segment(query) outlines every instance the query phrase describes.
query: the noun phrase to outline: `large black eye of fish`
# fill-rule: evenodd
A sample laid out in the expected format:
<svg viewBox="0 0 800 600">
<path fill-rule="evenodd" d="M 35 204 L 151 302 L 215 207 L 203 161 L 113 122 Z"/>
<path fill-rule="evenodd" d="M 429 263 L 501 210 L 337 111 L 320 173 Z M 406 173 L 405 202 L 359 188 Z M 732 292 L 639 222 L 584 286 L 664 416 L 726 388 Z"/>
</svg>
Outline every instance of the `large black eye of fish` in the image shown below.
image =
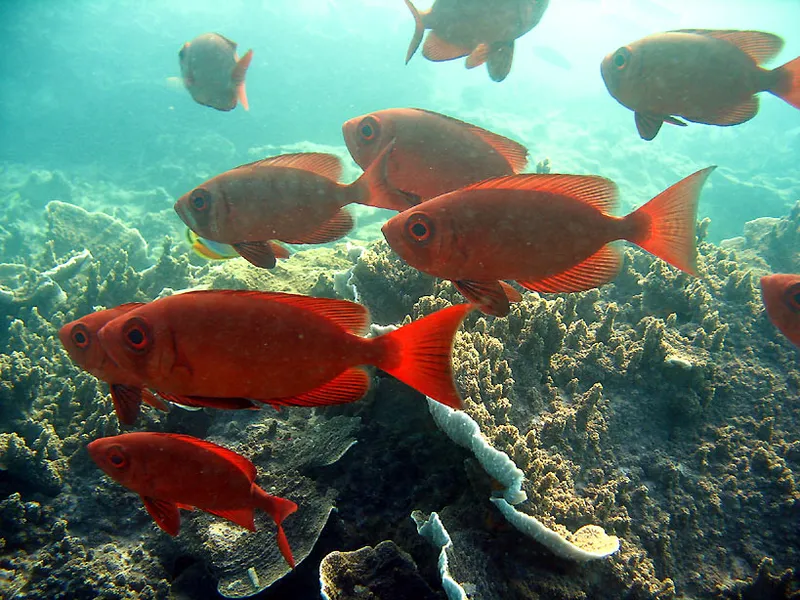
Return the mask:
<svg viewBox="0 0 800 600">
<path fill-rule="evenodd" d="M 800 312 L 800 283 L 796 283 L 785 290 L 784 294 L 784 299 L 786 304 L 792 311 L 796 312 Z"/>
<path fill-rule="evenodd" d="M 414 213 L 408 217 L 405 226 L 406 231 L 413 240 L 420 243 L 424 243 L 428 242 L 434 232 L 433 224 L 425 214 L 421 213 Z"/>
<path fill-rule="evenodd" d="M 127 458 L 123 450 L 120 446 L 115 445 L 108 448 L 107 453 L 108 462 L 114 467 L 118 469 L 122 469 L 126 467 L 128 463 Z"/>
<path fill-rule="evenodd" d="M 72 329 L 70 335 L 72 342 L 77 348 L 84 349 L 88 347 L 90 342 L 90 337 L 87 328 L 82 324 L 76 324 Z"/>
<path fill-rule="evenodd" d="M 378 121 L 372 116 L 365 117 L 359 124 L 358 127 L 359 134 L 364 141 L 373 141 L 378 135 L 380 127 Z"/>
<path fill-rule="evenodd" d="M 628 64 L 630 60 L 631 54 L 630 50 L 626 47 L 622 47 L 613 55 L 612 61 L 615 67 L 619 70 L 625 69 Z"/>
<path fill-rule="evenodd" d="M 149 348 L 152 343 L 152 332 L 150 326 L 142 319 L 138 317 L 133 317 L 127 322 L 123 328 L 123 336 L 126 344 L 130 349 L 139 354 L 143 353 Z"/>
<path fill-rule="evenodd" d="M 205 188 L 197 188 L 192 193 L 189 201 L 192 209 L 197 212 L 202 212 L 207 210 L 211 203 L 211 195 Z"/>
</svg>

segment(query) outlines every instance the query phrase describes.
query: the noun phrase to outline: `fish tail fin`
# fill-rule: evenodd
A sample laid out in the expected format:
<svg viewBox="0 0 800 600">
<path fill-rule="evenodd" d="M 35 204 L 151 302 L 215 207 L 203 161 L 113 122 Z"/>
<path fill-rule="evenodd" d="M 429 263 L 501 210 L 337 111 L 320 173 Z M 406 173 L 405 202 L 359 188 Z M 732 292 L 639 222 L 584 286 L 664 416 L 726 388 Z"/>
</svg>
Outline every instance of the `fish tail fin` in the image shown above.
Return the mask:
<svg viewBox="0 0 800 600">
<path fill-rule="evenodd" d="M 269 514 L 273 519 L 277 527 L 277 542 L 279 550 L 289 566 L 293 569 L 295 568 L 295 561 L 289 544 L 288 539 L 282 526 L 282 521 L 297 510 L 297 505 L 293 502 L 289 500 L 275 496 L 270 495 L 258 486 L 253 485 L 253 491 L 257 506 Z"/>
<path fill-rule="evenodd" d="M 782 99 L 796 108 L 800 109 L 800 56 L 776 69 L 772 72 L 777 74 L 776 83 L 767 90 Z"/>
<path fill-rule="evenodd" d="M 419 203 L 420 199 L 416 196 L 394 188 L 388 181 L 388 166 L 390 157 L 395 145 L 394 138 L 372 162 L 361 176 L 350 187 L 356 190 L 356 199 L 352 201 L 369 206 L 397 211 L 401 212 Z"/>
<path fill-rule="evenodd" d="M 246 93 L 245 84 L 245 76 L 252 59 L 253 53 L 251 48 L 242 58 L 238 59 L 232 73 L 232 81 L 237 91 L 237 98 L 239 102 L 245 110 L 249 110 L 249 105 Z"/>
<path fill-rule="evenodd" d="M 625 238 L 672 265 L 692 275 L 696 275 L 696 214 L 700 192 L 707 178 L 717 166 L 711 166 L 690 175 L 659 194 L 647 203 L 623 219 L 630 232 Z"/>
<path fill-rule="evenodd" d="M 423 20 L 422 15 L 412 3 L 410 0 L 405 0 L 405 3 L 411 12 L 415 22 L 415 30 L 407 52 L 405 63 L 407 64 L 411 59 L 417 50 L 423 38 L 425 27 Z"/>
<path fill-rule="evenodd" d="M 455 409 L 462 408 L 463 402 L 455 386 L 451 360 L 451 355 L 456 332 L 464 319 L 475 307 L 469 304 L 459 304 L 438 311 L 428 316 L 401 327 L 374 340 L 381 348 L 381 357 L 376 366 L 418 391 L 443 404 Z"/>
</svg>

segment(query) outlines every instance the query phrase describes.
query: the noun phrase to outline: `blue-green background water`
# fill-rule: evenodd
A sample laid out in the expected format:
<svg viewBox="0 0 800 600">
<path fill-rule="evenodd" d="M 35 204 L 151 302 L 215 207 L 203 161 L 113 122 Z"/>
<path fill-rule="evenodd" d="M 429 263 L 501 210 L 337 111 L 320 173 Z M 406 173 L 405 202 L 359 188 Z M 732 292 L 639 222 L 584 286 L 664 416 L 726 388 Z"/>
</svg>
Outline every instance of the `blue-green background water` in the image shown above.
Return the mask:
<svg viewBox="0 0 800 600">
<path fill-rule="evenodd" d="M 71 2 L 4 0 L 0 5 L 0 33 L 4 46 L 0 84 L 0 161 L 65 172 L 87 169 L 122 182 L 138 180 L 167 161 L 218 172 L 253 159 L 250 148 L 309 142 L 342 146 L 341 123 L 354 116 L 386 107 L 419 106 L 457 116 L 522 141 L 530 148 L 532 162 L 549 155 L 556 171 L 604 174 L 620 183 L 625 207 L 635 206 L 696 169 L 713 163 L 721 166 L 705 193 L 700 212 L 722 223 L 711 238 L 730 237 L 747 220 L 763 214 L 779 216 L 800 196 L 800 112 L 769 94 L 761 94 L 761 113 L 748 123 L 728 129 L 691 124 L 688 128 L 665 127 L 653 143 L 639 140 L 631 114 L 606 92 L 598 69 L 603 56 L 619 46 L 654 32 L 686 27 L 752 29 L 774 32 L 787 42 L 774 67 L 800 55 L 800 3 L 795 0 L 747 1 L 553 0 L 538 27 L 518 41 L 512 73 L 501 85 L 490 81 L 484 68 L 467 71 L 462 60 L 436 64 L 417 54 L 407 67 L 403 59 L 414 28 L 411 15 L 401 0 L 319 0 L 120 2 L 77 0 Z M 179 76 L 177 52 L 184 42 L 205 31 L 219 31 L 255 54 L 246 80 L 251 111 L 220 112 L 195 104 L 185 90 L 168 85 L 167 78 Z M 567 70 L 541 58 L 555 52 L 571 65 Z M 152 184 L 172 188 L 154 172 Z"/>
</svg>

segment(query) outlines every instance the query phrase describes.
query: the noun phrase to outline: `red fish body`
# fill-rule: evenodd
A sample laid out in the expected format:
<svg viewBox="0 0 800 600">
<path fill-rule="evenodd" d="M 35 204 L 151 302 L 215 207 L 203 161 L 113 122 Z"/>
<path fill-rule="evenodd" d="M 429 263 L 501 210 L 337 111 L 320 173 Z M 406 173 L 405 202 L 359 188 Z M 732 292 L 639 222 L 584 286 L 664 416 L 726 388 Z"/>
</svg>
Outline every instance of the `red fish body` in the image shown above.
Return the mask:
<svg viewBox="0 0 800 600">
<path fill-rule="evenodd" d="M 240 102 L 245 110 L 249 109 L 245 88 L 245 75 L 252 59 L 252 49 L 240 59 L 236 52 L 237 44 L 217 33 L 205 33 L 186 43 L 179 52 L 180 67 L 184 85 L 197 103 L 223 111 L 229 111 L 236 107 Z"/>
<path fill-rule="evenodd" d="M 335 155 L 316 153 L 282 155 L 243 165 L 212 178 L 180 198 L 175 205 L 175 210 L 187 226 L 198 235 L 218 243 L 229 244 L 243 257 L 256 266 L 273 268 L 277 257 L 288 257 L 288 251 L 280 245 L 274 244 L 274 240 L 296 244 L 313 244 L 330 242 L 345 236 L 353 227 L 352 216 L 341 207 L 355 203 L 400 210 L 410 207 L 409 198 L 386 185 L 386 162 L 393 148 L 389 144 L 379 159 L 354 183 L 346 185 L 337 182 L 341 172 L 341 163 Z"/>
<path fill-rule="evenodd" d="M 514 41 L 532 29 L 541 20 L 550 0 L 494 0 L 490 3 L 483 0 L 437 0 L 429 11 L 419 13 L 410 0 L 405 1 L 415 20 L 415 33 L 409 46 L 406 62 L 410 60 L 421 42 L 425 29 L 431 29 L 423 48 L 423 55 L 431 61 L 446 61 L 468 56 L 467 67 L 472 68 L 486 62 L 490 77 L 495 81 L 502 81 L 509 73 L 513 59 Z"/>
<path fill-rule="evenodd" d="M 281 524 L 286 517 L 298 509 L 294 502 L 268 494 L 254 482 L 257 474 L 255 466 L 244 457 L 222 447 L 190 436 L 171 434 L 138 432 L 98 439 L 88 444 L 88 450 L 95 463 L 114 480 L 141 496 L 147 510 L 162 530 L 173 536 L 179 534 L 180 524 L 179 508 L 189 509 L 196 508 L 229 520 L 254 532 L 254 508 L 260 508 L 272 517 L 278 528 L 278 546 L 288 564 L 294 569 L 294 561 L 289 544 Z"/>
<path fill-rule="evenodd" d="M 163 393 L 195 398 L 246 399 L 274 405 L 322 405 L 358 401 L 369 388 L 369 377 L 360 365 L 375 365 L 428 396 L 454 408 L 462 404 L 453 382 L 450 355 L 455 332 L 471 308 L 467 305 L 452 306 L 376 339 L 365 339 L 359 335 L 367 330 L 369 317 L 365 307 L 351 302 L 278 293 L 223 291 L 202 291 L 175 295 L 154 301 L 109 323 L 98 333 L 102 344 L 114 361 Z"/>
<path fill-rule="evenodd" d="M 60 341 L 76 364 L 99 379 L 108 383 L 115 411 L 121 423 L 129 425 L 135 422 L 142 401 L 161 410 L 167 410 L 166 404 L 144 388 L 142 381 L 137 377 L 121 368 L 110 359 L 97 338 L 97 332 L 110 321 L 142 305 L 141 303 L 130 303 L 106 310 L 96 312 L 66 324 L 58 332 Z"/>
<path fill-rule="evenodd" d="M 419 109 L 407 108 L 383 110 L 349 120 L 343 126 L 343 133 L 349 151 L 357 164 L 363 169 L 367 169 L 382 151 L 394 140 L 394 148 L 389 159 L 387 180 L 391 186 L 413 195 L 423 201 L 485 179 L 518 173 L 525 168 L 527 161 L 527 149 L 516 142 L 470 124 L 433 112 Z"/>
<path fill-rule="evenodd" d="M 775 274 L 761 278 L 762 298 L 769 318 L 782 334 L 796 346 L 800 348 L 800 274 Z"/>
<path fill-rule="evenodd" d="M 431 275 L 451 280 L 464 295 L 487 313 L 502 316 L 509 311 L 509 288 L 501 285 L 500 280 L 515 280 L 525 288 L 543 292 L 568 292 L 585 290 L 609 282 L 619 270 L 621 256 L 608 244 L 619 239 L 630 240 L 686 272 L 695 273 L 695 213 L 700 190 L 713 166 L 686 178 L 626 217 L 614 217 L 610 213 L 618 196 L 614 183 L 599 177 L 568 175 L 520 175 L 488 180 L 428 201 L 389 220 L 382 230 L 389 245 L 411 266 Z"/>
<path fill-rule="evenodd" d="M 636 124 L 641 137 L 647 140 L 653 140 L 664 122 L 684 126 L 682 118 L 692 122 L 723 126 L 737 125 L 752 119 L 759 110 L 758 92 L 769 91 L 800 109 L 800 57 L 774 70 L 763 69 L 760 65 L 770 60 L 780 52 L 784 42 L 775 35 L 754 31 L 710 30 L 680 30 L 648 36 L 621 48 L 603 60 L 601 71 L 607 89 L 618 102 L 635 112 Z"/>
</svg>

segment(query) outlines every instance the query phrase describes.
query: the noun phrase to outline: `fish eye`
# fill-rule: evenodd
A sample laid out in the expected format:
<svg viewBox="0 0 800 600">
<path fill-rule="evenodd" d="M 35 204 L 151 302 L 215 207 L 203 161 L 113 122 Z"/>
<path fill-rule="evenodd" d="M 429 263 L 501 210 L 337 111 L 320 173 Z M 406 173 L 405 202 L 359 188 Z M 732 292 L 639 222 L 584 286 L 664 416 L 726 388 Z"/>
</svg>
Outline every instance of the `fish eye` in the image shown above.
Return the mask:
<svg viewBox="0 0 800 600">
<path fill-rule="evenodd" d="M 428 242 L 434 231 L 433 224 L 425 214 L 421 213 L 416 213 L 409 216 L 405 225 L 407 233 L 414 241 L 422 243 Z"/>
<path fill-rule="evenodd" d="M 207 210 L 211 199 L 209 192 L 202 188 L 198 188 L 193 191 L 190 197 L 190 203 L 193 210 L 200 212 Z"/>
<path fill-rule="evenodd" d="M 130 349 L 139 354 L 144 353 L 150 346 L 152 342 L 152 333 L 149 325 L 142 319 L 138 317 L 133 317 L 123 326 L 123 335 L 125 342 Z"/>
<path fill-rule="evenodd" d="M 87 328 L 82 324 L 76 324 L 72 329 L 70 333 L 70 337 L 74 345 L 80 349 L 84 349 L 88 347 L 90 342 L 90 337 Z"/>
<path fill-rule="evenodd" d="M 784 294 L 786 304 L 791 310 L 796 312 L 800 312 L 800 283 L 796 283 L 791 286 L 787 288 Z"/>
<path fill-rule="evenodd" d="M 630 50 L 626 47 L 622 47 L 613 55 L 612 61 L 615 67 L 619 70 L 623 70 L 627 65 L 630 59 L 631 54 Z"/>
<path fill-rule="evenodd" d="M 106 454 L 109 464 L 118 469 L 122 469 L 126 467 L 128 463 L 127 458 L 122 448 L 117 445 L 109 447 Z"/>
<path fill-rule="evenodd" d="M 367 116 L 359 123 L 358 128 L 360 136 L 366 141 L 372 141 L 377 137 L 379 130 L 379 124 L 375 118 L 371 116 Z"/>
</svg>

